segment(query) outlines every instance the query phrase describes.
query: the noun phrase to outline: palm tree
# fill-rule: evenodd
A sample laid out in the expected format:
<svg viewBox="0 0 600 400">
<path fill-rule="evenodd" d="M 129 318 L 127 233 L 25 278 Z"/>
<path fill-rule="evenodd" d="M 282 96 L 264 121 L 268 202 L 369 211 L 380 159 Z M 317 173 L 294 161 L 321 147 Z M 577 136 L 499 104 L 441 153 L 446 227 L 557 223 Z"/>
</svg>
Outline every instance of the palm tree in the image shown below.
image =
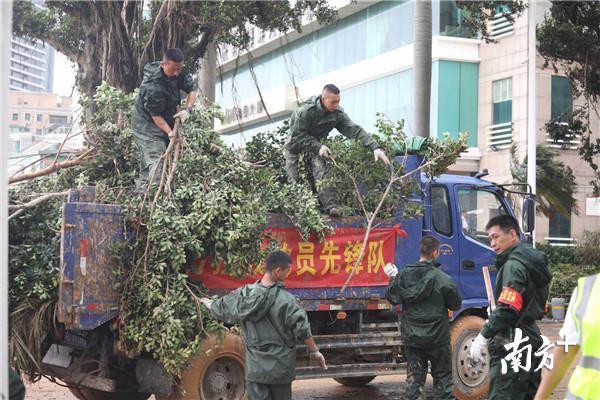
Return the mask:
<svg viewBox="0 0 600 400">
<path fill-rule="evenodd" d="M 545 145 L 538 144 L 536 148 L 536 157 L 537 191 L 538 203 L 537 210 L 547 217 L 554 211 L 565 217 L 569 217 L 573 213 L 579 216 L 579 211 L 576 200 L 574 197 L 575 186 L 575 177 L 571 168 L 555 158 L 557 154 Z M 511 149 L 511 171 L 513 179 L 518 182 L 526 182 L 527 172 L 527 155 L 521 164 L 516 157 L 516 147 L 514 144 Z"/>
<path fill-rule="evenodd" d="M 414 1 L 414 30 L 413 65 L 413 95 L 414 135 L 424 137 L 430 137 L 430 105 L 431 83 L 432 43 L 432 6 L 431 1 L 427 0 Z"/>
</svg>

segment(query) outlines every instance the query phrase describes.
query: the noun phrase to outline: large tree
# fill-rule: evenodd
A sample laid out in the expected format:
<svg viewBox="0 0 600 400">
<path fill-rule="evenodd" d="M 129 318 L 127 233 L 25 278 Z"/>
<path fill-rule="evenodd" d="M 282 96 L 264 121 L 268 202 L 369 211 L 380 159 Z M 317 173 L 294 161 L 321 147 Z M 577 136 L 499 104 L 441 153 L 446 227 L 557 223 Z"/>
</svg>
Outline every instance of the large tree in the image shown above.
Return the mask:
<svg viewBox="0 0 600 400">
<path fill-rule="evenodd" d="M 335 11 L 330 8 L 325 0 L 273 1 L 156 1 L 130 0 L 108 1 L 45 1 L 43 9 L 29 1 L 19 0 L 14 2 L 13 19 L 13 34 L 47 42 L 76 64 L 78 70 L 77 83 L 82 93 L 91 97 L 102 81 L 127 92 L 133 91 L 141 82 L 143 67 L 147 62 L 160 59 L 167 48 L 180 47 L 187 57 L 186 63 L 192 72 L 196 70 L 210 43 L 228 43 L 245 50 L 251 42 L 250 24 L 268 31 L 286 32 L 292 29 L 301 29 L 303 15 L 311 11 L 320 22 L 328 22 L 334 19 Z"/>
<path fill-rule="evenodd" d="M 591 1 L 573 2 L 553 1 L 549 13 L 542 24 L 538 28 L 538 50 L 545 59 L 547 65 L 557 70 L 564 71 L 570 80 L 576 96 L 583 96 L 585 103 L 583 107 L 575 109 L 571 115 L 561 116 L 561 122 L 568 122 L 567 127 L 552 122 L 546 126 L 550 129 L 550 134 L 556 139 L 561 139 L 561 135 L 577 133 L 582 137 L 582 145 L 579 152 L 582 157 L 589 165 L 594 175 L 593 183 L 595 194 L 600 194 L 600 138 L 597 131 L 595 138 L 590 125 L 590 113 L 595 113 L 599 118 L 598 101 L 600 97 L 600 40 L 600 1 Z"/>
</svg>

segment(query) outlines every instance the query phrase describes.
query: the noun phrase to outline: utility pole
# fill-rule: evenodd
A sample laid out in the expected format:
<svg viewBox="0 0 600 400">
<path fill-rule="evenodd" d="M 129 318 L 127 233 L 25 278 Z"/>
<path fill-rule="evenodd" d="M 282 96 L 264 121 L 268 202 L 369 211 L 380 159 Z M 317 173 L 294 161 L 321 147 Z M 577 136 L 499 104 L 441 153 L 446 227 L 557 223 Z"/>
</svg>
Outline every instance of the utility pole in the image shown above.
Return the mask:
<svg viewBox="0 0 600 400">
<path fill-rule="evenodd" d="M 414 129 L 413 133 L 415 136 L 430 137 L 430 113 L 431 85 L 432 43 L 432 4 L 430 0 L 418 0 L 414 2 L 414 26 L 413 30 L 414 34 L 413 47 L 413 103 Z"/>
<path fill-rule="evenodd" d="M 536 125 L 536 59 L 537 55 L 536 42 L 535 5 L 535 0 L 529 0 L 527 14 L 528 12 L 528 106 L 527 151 L 527 157 L 528 161 L 527 168 L 527 181 L 531 188 L 534 195 L 537 192 L 536 183 L 536 141 L 537 136 Z M 532 233 L 532 243 L 535 247 L 535 229 Z"/>
<path fill-rule="evenodd" d="M 8 165 L 8 142 L 9 134 L 7 122 L 4 118 L 0 130 L 0 400 L 9 400 L 9 382 L 8 331 L 8 175 L 7 171 Z M 5 61 L 0 63 L 0 111 L 4 116 L 8 107 L 7 103 L 9 82 L 9 72 L 10 64 L 5 60 L 10 60 L 10 49 L 12 25 L 12 1 L 0 1 L 0 59 Z"/>
</svg>

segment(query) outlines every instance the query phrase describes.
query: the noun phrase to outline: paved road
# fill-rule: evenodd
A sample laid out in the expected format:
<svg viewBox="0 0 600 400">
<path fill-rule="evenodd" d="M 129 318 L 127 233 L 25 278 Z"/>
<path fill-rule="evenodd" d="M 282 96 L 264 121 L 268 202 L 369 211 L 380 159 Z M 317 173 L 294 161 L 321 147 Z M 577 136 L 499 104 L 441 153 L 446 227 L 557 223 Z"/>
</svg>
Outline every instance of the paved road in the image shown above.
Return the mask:
<svg viewBox="0 0 600 400">
<path fill-rule="evenodd" d="M 378 377 L 367 386 L 356 388 L 343 386 L 330 379 L 323 379 L 303 381 L 296 381 L 293 386 L 294 400 L 384 400 L 402 398 L 405 388 L 405 375 L 395 375 L 394 376 Z M 41 382 L 28 386 L 26 400 L 70 400 L 74 398 L 68 390 L 55 385 L 47 381 Z M 541 327 L 543 334 L 549 337 L 552 342 L 556 341 L 558 332 L 561 325 L 556 323 L 542 323 Z M 551 400 L 563 399 L 566 383 L 563 382 Z M 425 393 L 431 393 L 431 378 L 429 377 Z"/>
</svg>

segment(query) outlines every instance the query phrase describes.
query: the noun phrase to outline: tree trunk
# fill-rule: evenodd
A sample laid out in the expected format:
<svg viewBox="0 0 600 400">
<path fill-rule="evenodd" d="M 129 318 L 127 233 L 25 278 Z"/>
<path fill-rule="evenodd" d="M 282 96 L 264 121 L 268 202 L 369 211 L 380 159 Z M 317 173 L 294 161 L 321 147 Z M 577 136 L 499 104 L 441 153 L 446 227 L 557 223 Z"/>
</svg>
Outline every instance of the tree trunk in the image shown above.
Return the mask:
<svg viewBox="0 0 600 400">
<path fill-rule="evenodd" d="M 199 77 L 199 93 L 202 98 L 202 105 L 208 105 L 214 103 L 215 99 L 216 69 L 217 60 L 215 43 L 210 43 L 207 48 L 206 52 L 201 62 L 201 67 Z"/>
<path fill-rule="evenodd" d="M 413 105 L 414 127 L 413 134 L 417 136 L 426 137 L 430 137 L 430 108 L 431 86 L 432 41 L 432 6 L 431 1 L 425 0 L 419 0 L 414 3 L 414 21 L 413 74 Z"/>
</svg>

